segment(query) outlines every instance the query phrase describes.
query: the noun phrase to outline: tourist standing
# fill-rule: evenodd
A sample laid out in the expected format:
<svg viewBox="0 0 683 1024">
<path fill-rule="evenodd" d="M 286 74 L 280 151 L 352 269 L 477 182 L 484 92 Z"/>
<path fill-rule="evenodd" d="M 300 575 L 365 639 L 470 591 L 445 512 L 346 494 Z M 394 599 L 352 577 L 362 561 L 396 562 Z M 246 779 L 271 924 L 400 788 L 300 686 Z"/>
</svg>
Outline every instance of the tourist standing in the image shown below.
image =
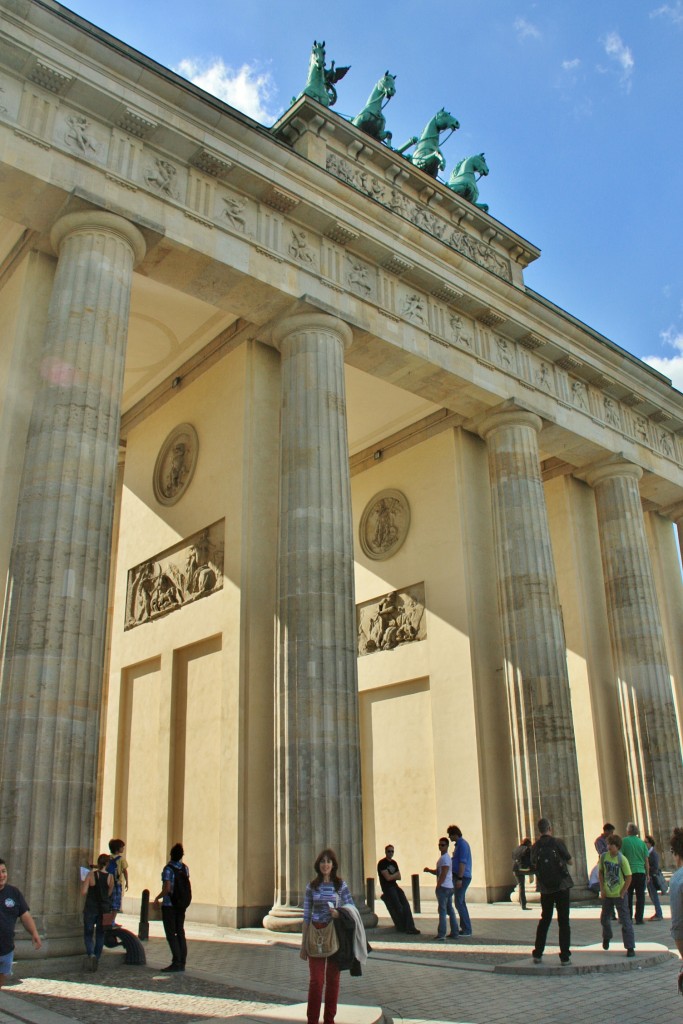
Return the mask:
<svg viewBox="0 0 683 1024">
<path fill-rule="evenodd" d="M 90 870 L 82 882 L 80 893 L 86 897 L 83 911 L 84 941 L 86 952 L 85 966 L 87 970 L 96 971 L 104 946 L 104 930 L 103 915 L 111 912 L 111 899 L 114 886 L 114 875 L 107 870 L 110 858 L 106 853 L 98 856 L 97 865 Z"/>
<path fill-rule="evenodd" d="M 681 958 L 683 959 L 683 828 L 677 827 L 673 831 L 670 842 L 671 849 L 677 869 L 672 876 L 669 887 L 671 918 L 671 933 Z M 683 966 L 679 975 L 679 991 L 682 990 L 683 972 Z"/>
<path fill-rule="evenodd" d="M 526 885 L 526 879 L 530 877 L 531 873 L 531 838 L 525 837 L 512 853 L 513 867 L 513 872 L 518 884 L 519 899 L 522 910 L 527 910 Z"/>
<path fill-rule="evenodd" d="M 627 834 L 622 841 L 622 853 L 628 860 L 631 867 L 632 879 L 628 894 L 629 912 L 633 918 L 633 907 L 634 893 L 636 902 L 635 917 L 635 925 L 642 925 L 644 921 L 645 892 L 649 874 L 648 849 L 646 843 L 640 838 L 638 826 L 633 822 L 628 822 L 627 827 Z"/>
<path fill-rule="evenodd" d="M 184 850 L 182 844 L 178 843 L 170 849 L 170 859 L 162 871 L 162 890 L 155 898 L 154 903 L 163 898 L 162 909 L 162 920 L 166 937 L 172 956 L 172 963 L 162 970 L 166 972 L 184 972 L 187 958 L 187 946 L 184 925 L 186 911 L 191 902 L 192 896 L 189 869 L 183 862 Z"/>
<path fill-rule="evenodd" d="M 615 911 L 621 924 L 623 942 L 627 957 L 635 957 L 635 948 L 634 929 L 627 901 L 627 895 L 631 882 L 632 874 L 629 861 L 622 851 L 622 838 L 613 832 L 608 838 L 608 850 L 600 856 L 599 867 L 600 891 L 602 906 L 600 919 L 602 930 L 602 941 L 603 949 L 608 950 L 612 936 L 612 921 Z"/>
<path fill-rule="evenodd" d="M 531 866 L 536 877 L 541 899 L 542 914 L 537 929 L 535 946 L 532 952 L 534 963 L 540 963 L 544 952 L 548 931 L 556 908 L 559 932 L 560 960 L 561 964 L 567 966 L 570 962 L 570 926 L 569 922 L 570 890 L 574 883 L 567 867 L 571 862 L 571 857 L 564 843 L 552 836 L 552 827 L 548 818 L 540 818 L 537 825 L 540 836 L 531 849 Z"/>
<path fill-rule="evenodd" d="M 439 920 L 437 936 L 434 941 L 445 942 L 447 925 L 450 921 L 450 929 L 449 938 L 458 938 L 458 924 L 453 905 L 453 887 L 452 860 L 448 853 L 449 843 L 447 838 L 443 837 L 438 841 L 439 855 L 435 870 L 425 866 L 424 871 L 436 875 L 436 894 Z"/>
<path fill-rule="evenodd" d="M 470 845 L 464 838 L 461 830 L 455 825 L 450 825 L 447 830 L 449 838 L 455 844 L 452 853 L 452 867 L 455 908 L 459 918 L 460 934 L 464 936 L 472 935 L 472 926 L 466 902 L 466 894 L 472 879 L 472 857 Z"/>
<path fill-rule="evenodd" d="M 594 846 L 599 857 L 604 853 L 607 852 L 609 836 L 615 831 L 614 825 L 610 823 L 605 823 L 603 826 L 603 832 L 594 840 Z"/>
<path fill-rule="evenodd" d="M 123 839 L 113 839 L 108 842 L 111 856 L 109 860 L 108 871 L 113 876 L 113 888 L 111 896 L 111 909 L 113 916 L 108 923 L 113 925 L 117 913 L 121 910 L 123 890 L 128 890 L 128 864 L 124 856 L 125 843 Z"/>
<path fill-rule="evenodd" d="M 0 988 L 5 984 L 11 975 L 14 957 L 14 937 L 16 921 L 20 920 L 22 924 L 31 937 L 33 947 L 38 950 L 41 948 L 41 941 L 34 921 L 29 911 L 28 905 L 21 891 L 8 883 L 8 873 L 5 860 L 0 859 Z"/>
<path fill-rule="evenodd" d="M 340 916 L 338 908 L 342 906 L 355 906 L 347 885 L 338 875 L 339 864 L 336 853 L 328 848 L 319 853 L 314 865 L 315 877 L 306 887 L 304 899 L 302 939 L 300 953 L 301 958 L 309 962 L 309 982 L 307 1012 L 307 1024 L 318 1024 L 324 990 L 324 1024 L 334 1024 L 337 1008 L 340 979 L 340 968 L 333 958 L 338 946 L 333 921 Z"/>
<path fill-rule="evenodd" d="M 648 850 L 648 862 L 649 876 L 647 882 L 647 890 L 654 908 L 655 912 L 650 918 L 650 921 L 663 920 L 663 914 L 661 904 L 659 897 L 659 890 L 665 892 L 666 888 L 663 876 L 661 871 L 659 854 L 655 847 L 656 846 L 654 838 L 650 835 L 646 835 L 645 840 Z"/>
</svg>

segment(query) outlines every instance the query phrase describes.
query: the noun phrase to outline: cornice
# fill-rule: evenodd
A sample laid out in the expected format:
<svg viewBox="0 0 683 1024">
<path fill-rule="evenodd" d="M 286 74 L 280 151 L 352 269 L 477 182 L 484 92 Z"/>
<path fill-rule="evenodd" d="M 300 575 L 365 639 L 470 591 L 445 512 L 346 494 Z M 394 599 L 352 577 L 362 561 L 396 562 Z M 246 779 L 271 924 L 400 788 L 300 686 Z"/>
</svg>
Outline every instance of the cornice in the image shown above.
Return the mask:
<svg viewBox="0 0 683 1024">
<path fill-rule="evenodd" d="M 521 266 L 534 247 L 344 121 L 308 99 L 297 102 L 272 133 L 151 62 L 74 17 L 60 23 L 60 32 L 49 33 L 56 4 L 26 0 L 26 10 L 40 9 L 38 40 L 16 14 L 17 4 L 0 0 L 0 9 L 16 12 L 0 29 L 0 122 L 17 137 L 9 149 L 29 166 L 28 149 L 51 150 L 50 160 L 33 164 L 49 171 L 59 165 L 62 182 L 70 179 L 65 159 L 78 165 L 70 180 L 87 180 L 95 202 L 108 188 L 106 206 L 135 220 L 147 209 L 159 214 L 155 221 L 182 225 L 198 252 L 213 254 L 217 235 L 225 235 L 237 262 L 256 278 L 271 279 L 274 262 L 299 271 L 303 291 L 328 289 L 330 306 L 345 304 L 369 336 L 373 330 L 411 348 L 441 372 L 476 382 L 501 396 L 513 394 L 536 401 L 548 421 L 570 414 L 577 430 L 599 428 L 612 448 L 622 437 L 660 461 L 683 466 L 683 399 L 659 374 L 522 286 Z M 352 169 L 355 185 L 328 170 L 328 155 Z M 479 249 L 468 252 L 464 241 L 445 244 L 440 223 Z M 317 148 L 307 156 L 293 148 L 303 136 L 314 136 Z M 32 71 L 38 58 L 56 74 L 38 83 Z M 514 281 L 490 268 L 497 259 L 512 264 Z M 121 193 L 120 205 L 111 199 L 111 190 Z"/>
</svg>

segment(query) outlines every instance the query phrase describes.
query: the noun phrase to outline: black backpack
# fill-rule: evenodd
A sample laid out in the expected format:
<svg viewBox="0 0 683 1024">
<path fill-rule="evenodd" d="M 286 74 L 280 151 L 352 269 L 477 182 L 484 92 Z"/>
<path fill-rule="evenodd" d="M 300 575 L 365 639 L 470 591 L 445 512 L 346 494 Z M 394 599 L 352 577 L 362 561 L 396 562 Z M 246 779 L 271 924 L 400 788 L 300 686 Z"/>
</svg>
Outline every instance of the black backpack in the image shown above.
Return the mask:
<svg viewBox="0 0 683 1024">
<path fill-rule="evenodd" d="M 174 878 L 172 891 L 170 895 L 170 899 L 173 906 L 179 909 L 186 909 L 191 904 L 192 898 L 192 892 L 190 879 L 187 870 L 184 866 L 177 868 L 173 864 L 169 864 L 173 872 Z"/>
<path fill-rule="evenodd" d="M 534 872 L 539 880 L 548 892 L 559 891 L 562 883 L 568 874 L 566 862 L 560 853 L 554 840 L 537 844 Z"/>
</svg>

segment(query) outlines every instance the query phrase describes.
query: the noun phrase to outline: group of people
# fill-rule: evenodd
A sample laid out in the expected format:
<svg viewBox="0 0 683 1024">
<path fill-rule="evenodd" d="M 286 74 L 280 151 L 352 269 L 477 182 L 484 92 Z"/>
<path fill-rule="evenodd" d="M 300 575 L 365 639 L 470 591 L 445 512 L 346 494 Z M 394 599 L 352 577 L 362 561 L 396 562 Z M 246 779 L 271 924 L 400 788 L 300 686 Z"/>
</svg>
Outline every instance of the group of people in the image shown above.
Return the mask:
<svg viewBox="0 0 683 1024">
<path fill-rule="evenodd" d="M 96 971 L 104 947 L 105 937 L 105 929 L 115 924 L 116 915 L 121 909 L 123 891 L 128 889 L 128 865 L 124 856 L 125 840 L 113 838 L 109 843 L 109 856 L 105 853 L 99 855 L 96 864 L 92 865 L 81 882 L 81 894 L 86 897 L 83 912 L 84 942 L 86 953 L 84 966 L 87 970 Z"/>
<path fill-rule="evenodd" d="M 618 919 L 627 958 L 635 957 L 635 938 L 634 925 L 644 925 L 645 889 L 649 891 L 655 911 L 650 920 L 661 920 L 663 916 L 658 890 L 666 891 L 653 836 L 641 838 L 636 823 L 628 822 L 625 837 L 619 836 L 611 823 L 606 823 L 594 844 L 600 858 L 596 866 L 601 908 L 600 919 L 603 949 L 608 950 L 613 937 L 612 922 Z M 539 838 L 532 846 L 527 839 L 513 853 L 514 862 L 521 873 L 528 873 L 520 867 L 528 847 L 528 872 L 536 875 L 542 910 L 532 956 L 535 963 L 541 962 L 551 921 L 556 909 L 559 932 L 560 960 L 564 966 L 570 963 L 569 891 L 574 884 L 569 871 L 571 857 L 564 843 L 552 835 L 551 823 L 544 817 L 538 821 Z M 683 894 L 683 871 L 680 878 L 671 888 L 672 932 L 678 945 L 677 928 L 681 938 L 679 949 L 683 956 L 683 905 L 677 894 Z M 671 848 L 679 868 L 683 865 L 683 830 L 676 829 L 671 839 Z M 520 887 L 520 903 L 524 891 Z M 674 928 L 674 920 L 680 922 Z"/>
<path fill-rule="evenodd" d="M 435 869 L 425 867 L 424 871 L 437 876 L 436 893 L 439 917 L 437 940 L 456 939 L 461 935 L 472 935 L 472 926 L 466 902 L 466 893 L 472 879 L 472 859 L 471 848 L 458 826 L 452 824 L 446 829 L 448 838 L 443 837 L 438 840 L 439 854 Z M 376 866 L 382 892 L 382 898 L 397 930 L 408 935 L 419 935 L 420 931 L 416 928 L 408 900 L 398 883 L 401 879 L 401 873 L 397 862 L 394 858 L 394 846 L 390 844 L 385 847 L 385 855 Z M 453 850 L 449 853 L 450 842 L 454 843 Z"/>
</svg>

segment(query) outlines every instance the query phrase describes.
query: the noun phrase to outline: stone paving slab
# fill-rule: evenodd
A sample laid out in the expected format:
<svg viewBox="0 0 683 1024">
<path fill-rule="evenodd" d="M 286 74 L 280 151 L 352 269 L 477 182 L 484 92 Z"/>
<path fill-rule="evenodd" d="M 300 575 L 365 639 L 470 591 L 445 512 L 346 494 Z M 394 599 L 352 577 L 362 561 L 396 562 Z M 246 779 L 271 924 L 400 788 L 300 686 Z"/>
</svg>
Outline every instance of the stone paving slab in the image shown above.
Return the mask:
<svg viewBox="0 0 683 1024">
<path fill-rule="evenodd" d="M 571 1024 L 599 1016 L 601 1024 L 642 1024 L 650 1019 L 660 1024 L 681 1024 L 683 1005 L 676 986 L 680 960 L 666 952 L 673 948 L 667 920 L 635 929 L 639 953 L 625 973 L 571 971 L 567 968 L 547 972 L 531 966 L 529 958 L 539 914 L 521 912 L 520 907 L 472 905 L 474 936 L 444 945 L 431 942 L 437 920 L 433 912 L 418 916 L 419 937 L 398 936 L 384 918 L 382 927 L 369 934 L 374 951 L 360 979 L 343 974 L 340 997 L 345 1007 L 383 1007 L 385 1018 L 403 1024 Z M 158 970 L 169 962 L 161 925 L 153 921 L 146 947 L 148 966 L 127 968 L 119 951 L 106 951 L 98 973 L 27 979 L 11 991 L 11 998 L 23 1005 L 22 1016 L 7 1016 L 7 1024 L 97 1024 L 124 1021 L 128 1024 L 265 1024 L 256 1019 L 265 1012 L 282 1013 L 282 1005 L 304 1004 L 308 979 L 307 965 L 298 956 L 299 937 L 278 935 L 259 929 L 233 930 L 188 923 L 189 951 L 188 970 L 184 975 L 161 974 Z M 573 957 L 592 956 L 600 935 L 597 906 L 571 910 Z M 496 971 L 497 957 L 502 964 L 527 961 L 529 970 L 511 974 Z M 557 960 L 557 927 L 553 923 L 545 953 L 549 961 Z M 616 942 L 610 953 L 596 952 L 608 962 L 621 960 L 622 950 Z M 649 944 L 666 957 L 666 963 L 649 963 Z M 39 1021 L 26 1015 L 38 1009 L 61 1015 Z M 138 926 L 130 918 L 121 922 L 136 931 Z M 0 1012 L 4 1011 L 5 989 L 0 996 Z M 39 985 L 55 985 L 49 992 Z"/>
</svg>

